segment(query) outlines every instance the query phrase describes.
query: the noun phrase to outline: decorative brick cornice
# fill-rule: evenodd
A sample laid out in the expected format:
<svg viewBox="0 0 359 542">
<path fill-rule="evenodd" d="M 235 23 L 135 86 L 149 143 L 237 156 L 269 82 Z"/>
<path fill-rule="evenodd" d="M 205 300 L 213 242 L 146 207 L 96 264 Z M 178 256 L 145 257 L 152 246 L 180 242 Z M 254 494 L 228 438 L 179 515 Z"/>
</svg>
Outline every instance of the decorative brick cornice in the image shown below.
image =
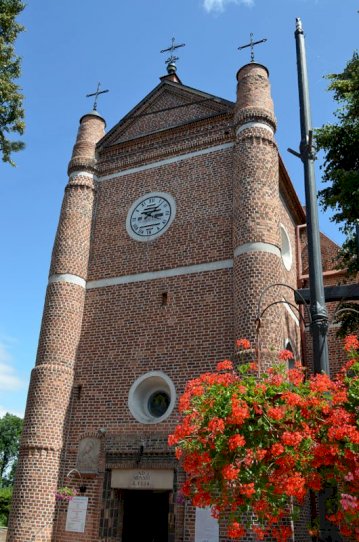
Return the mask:
<svg viewBox="0 0 359 542">
<path fill-rule="evenodd" d="M 251 144 L 266 145 L 273 147 L 278 152 L 278 148 L 276 142 L 271 135 L 268 130 L 264 129 L 256 128 L 251 128 L 240 133 L 237 137 L 237 144 L 245 143 L 248 140 Z"/>
<path fill-rule="evenodd" d="M 198 129 L 208 128 L 209 125 L 218 124 L 224 120 L 231 121 L 233 116 L 232 112 L 227 112 L 212 115 L 207 117 L 196 119 L 192 121 L 186 121 L 177 125 L 159 129 L 139 135 L 136 135 L 126 140 L 120 141 L 102 149 L 102 153 L 105 153 L 115 148 L 138 141 L 145 141 L 147 144 L 159 139 L 163 139 L 167 140 L 171 133 L 173 138 L 175 131 L 177 139 L 182 134 L 187 135 L 190 129 L 192 137 L 196 134 Z"/>
<path fill-rule="evenodd" d="M 80 174 L 70 176 L 68 184 L 66 187 L 66 189 L 74 187 L 88 188 L 95 191 L 96 189 L 94 181 L 94 175 L 90 176 L 85 176 L 81 173 L 78 173 Z"/>
<path fill-rule="evenodd" d="M 110 174 L 119 169 L 124 169 L 155 161 L 179 154 L 202 149 L 210 146 L 233 141 L 234 139 L 232 120 L 232 115 L 221 115 L 215 117 L 219 124 L 214 125 L 205 118 L 205 122 L 198 121 L 190 124 L 195 124 L 195 130 L 190 132 L 189 131 L 190 126 L 187 124 L 181 127 L 153 133 L 150 137 L 137 137 L 131 140 L 114 145 L 105 149 L 101 150 L 100 157 L 98 163 L 98 175 Z"/>
<path fill-rule="evenodd" d="M 95 174 L 96 172 L 96 164 L 97 162 L 95 158 L 91 159 L 90 158 L 85 158 L 80 156 L 80 157 L 73 157 L 69 163 L 68 169 L 68 173 L 69 177 L 73 172 L 80 170 L 84 170 L 90 173 Z"/>
<path fill-rule="evenodd" d="M 275 117 L 271 111 L 261 108 L 248 107 L 238 110 L 235 115 L 235 122 L 236 126 L 253 121 L 254 122 L 263 122 L 271 126 L 276 131 L 277 122 Z"/>
</svg>

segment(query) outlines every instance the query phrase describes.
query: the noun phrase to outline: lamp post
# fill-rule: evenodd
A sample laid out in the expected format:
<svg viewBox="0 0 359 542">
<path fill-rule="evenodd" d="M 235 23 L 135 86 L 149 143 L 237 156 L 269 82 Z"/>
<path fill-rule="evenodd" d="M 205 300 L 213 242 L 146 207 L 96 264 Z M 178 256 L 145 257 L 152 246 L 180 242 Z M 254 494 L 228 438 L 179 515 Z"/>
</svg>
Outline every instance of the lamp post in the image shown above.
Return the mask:
<svg viewBox="0 0 359 542">
<path fill-rule="evenodd" d="M 327 341 L 328 321 L 328 316 L 325 304 L 325 298 L 323 281 L 317 201 L 317 195 L 314 166 L 315 154 L 313 146 L 313 132 L 312 128 L 305 46 L 304 35 L 301 20 L 297 17 L 295 34 L 300 112 L 301 140 L 299 153 L 290 149 L 287 149 L 302 160 L 304 168 L 305 196 L 306 204 L 310 294 L 311 329 L 313 342 L 313 360 L 315 373 L 325 373 L 329 375 L 328 345 Z M 318 501 L 320 540 L 330 542 L 341 541 L 338 530 L 326 520 L 326 499 L 332 495 L 333 488 L 325 486 L 318 496 Z"/>
<path fill-rule="evenodd" d="M 300 113 L 301 138 L 299 154 L 291 149 L 287 149 L 302 160 L 304 168 L 304 175 L 307 227 L 308 249 L 310 293 L 310 309 L 312 318 L 311 329 L 313 340 L 313 351 L 314 373 L 324 372 L 329 375 L 328 346 L 327 342 L 328 316 L 325 303 L 320 242 L 320 236 L 317 203 L 317 195 L 314 166 L 315 154 L 313 146 L 313 134 L 311 116 L 306 58 L 304 36 L 301 20 L 297 17 L 295 32 Z"/>
</svg>

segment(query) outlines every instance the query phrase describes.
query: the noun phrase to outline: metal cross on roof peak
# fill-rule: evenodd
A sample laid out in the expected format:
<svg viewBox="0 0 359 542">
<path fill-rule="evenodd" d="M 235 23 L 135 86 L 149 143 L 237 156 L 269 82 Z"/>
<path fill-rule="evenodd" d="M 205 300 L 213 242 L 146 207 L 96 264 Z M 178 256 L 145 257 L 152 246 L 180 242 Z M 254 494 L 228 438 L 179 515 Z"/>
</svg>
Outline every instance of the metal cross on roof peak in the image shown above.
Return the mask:
<svg viewBox="0 0 359 542">
<path fill-rule="evenodd" d="M 263 43 L 267 41 L 267 38 L 261 40 L 255 41 L 253 41 L 253 33 L 250 33 L 250 43 L 242 46 L 238 47 L 238 50 L 241 50 L 245 48 L 250 47 L 251 49 L 251 62 L 254 62 L 254 46 L 258 44 Z"/>
<path fill-rule="evenodd" d="M 93 110 L 96 111 L 97 109 L 97 104 L 98 96 L 101 94 L 109 92 L 109 89 L 100 91 L 100 81 L 97 86 L 96 92 L 89 94 L 86 95 L 86 97 L 90 97 L 95 96 L 94 104 L 93 106 Z"/>
<path fill-rule="evenodd" d="M 162 50 L 159 53 L 170 52 L 170 56 L 169 57 L 165 62 L 167 65 L 167 70 L 170 64 L 174 64 L 178 59 L 179 58 L 173 55 L 174 51 L 179 48 L 185 46 L 185 43 L 179 44 L 175 44 L 175 39 L 176 38 L 172 37 L 172 43 L 170 47 Z"/>
</svg>

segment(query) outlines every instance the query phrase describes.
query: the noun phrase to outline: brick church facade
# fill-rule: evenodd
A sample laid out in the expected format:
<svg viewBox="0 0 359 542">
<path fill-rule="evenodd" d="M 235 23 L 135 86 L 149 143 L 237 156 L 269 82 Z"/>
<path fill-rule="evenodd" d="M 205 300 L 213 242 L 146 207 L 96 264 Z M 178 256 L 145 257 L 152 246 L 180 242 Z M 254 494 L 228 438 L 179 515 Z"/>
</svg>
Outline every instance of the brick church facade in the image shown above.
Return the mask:
<svg viewBox="0 0 359 542">
<path fill-rule="evenodd" d="M 45 541 L 194 542 L 201 514 L 178 497 L 183 474 L 166 439 L 177 422 L 176 403 L 188 379 L 214 369 L 216 361 L 233 356 L 235 338 L 244 337 L 254 342 L 258 300 L 264 289 L 273 284 L 263 296 L 261 310 L 276 300 L 283 302 L 268 309 L 263 316 L 260 335 L 262 363 L 269 364 L 269 351 L 291 347 L 298 358 L 306 351 L 306 362 L 310 365 L 310 347 L 301 347 L 306 332 L 293 305 L 293 291 L 278 284 L 286 284 L 295 289 L 307 282 L 306 268 L 305 215 L 280 157 L 275 140 L 276 123 L 266 67 L 253 62 L 239 69 L 236 103 L 184 86 L 173 69 L 134 109 L 105 135 L 105 122 L 95 110 L 82 117 L 68 172 L 68 178 L 52 258 L 36 363 L 32 373 L 7 542 Z M 86 520 L 80 509 L 70 522 L 67 503 L 54 501 L 56 489 L 65 485 L 80 490 L 81 506 L 85 507 Z M 322 237 L 328 254 L 336 249 L 332 242 Z M 220 526 L 218 540 L 227 540 Z M 334 281 L 338 278 L 332 271 L 327 280 Z M 325 270 L 333 266 L 328 256 Z"/>
</svg>

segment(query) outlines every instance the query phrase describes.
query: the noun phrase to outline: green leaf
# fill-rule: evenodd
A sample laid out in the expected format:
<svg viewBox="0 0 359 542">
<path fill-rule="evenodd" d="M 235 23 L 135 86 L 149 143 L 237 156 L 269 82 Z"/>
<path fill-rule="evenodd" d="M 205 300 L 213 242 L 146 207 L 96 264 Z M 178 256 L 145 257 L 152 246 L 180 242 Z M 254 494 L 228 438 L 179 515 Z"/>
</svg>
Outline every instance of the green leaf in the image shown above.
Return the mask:
<svg viewBox="0 0 359 542">
<path fill-rule="evenodd" d="M 12 165 L 15 165 L 11 157 L 11 153 L 24 149 L 24 142 L 9 139 L 7 134 L 11 134 L 15 133 L 22 135 L 24 131 L 24 110 L 22 106 L 23 96 L 20 91 L 20 87 L 13 81 L 21 75 L 21 62 L 20 57 L 16 56 L 13 44 L 19 32 L 23 31 L 24 27 L 16 22 L 16 18 L 26 6 L 19 0 L 0 0 L 0 151 L 2 155 L 2 160 Z"/>
</svg>

